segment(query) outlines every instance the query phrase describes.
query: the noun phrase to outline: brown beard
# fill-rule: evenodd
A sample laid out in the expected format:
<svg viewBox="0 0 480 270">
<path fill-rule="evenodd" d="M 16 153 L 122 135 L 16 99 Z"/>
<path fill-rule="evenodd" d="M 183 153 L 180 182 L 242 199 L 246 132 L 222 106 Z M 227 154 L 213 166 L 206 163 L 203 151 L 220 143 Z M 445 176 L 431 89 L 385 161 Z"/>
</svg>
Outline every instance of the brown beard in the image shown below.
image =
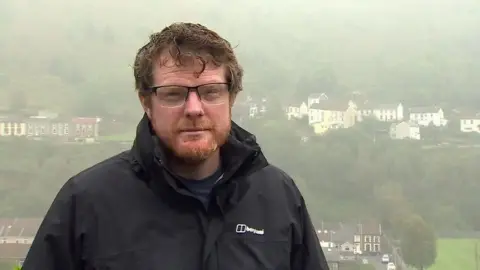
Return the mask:
<svg viewBox="0 0 480 270">
<path fill-rule="evenodd" d="M 218 130 L 214 124 L 210 120 L 190 121 L 187 119 L 182 119 L 174 130 L 166 136 L 159 136 L 165 146 L 170 159 L 177 160 L 174 162 L 179 162 L 191 166 L 200 164 L 213 155 L 221 146 L 225 144 L 230 133 L 231 123 L 229 122 L 225 130 Z M 176 137 L 180 134 L 182 130 L 187 130 L 190 129 L 203 129 L 207 130 L 211 133 L 208 146 L 199 148 L 179 148 L 175 145 L 176 141 Z"/>
<path fill-rule="evenodd" d="M 175 146 L 171 146 L 171 150 L 173 155 L 182 162 L 189 165 L 194 165 L 199 164 L 205 161 L 223 145 L 225 144 L 228 138 L 230 131 L 230 125 L 227 130 L 221 131 L 214 128 L 209 130 L 211 133 L 212 138 L 209 140 L 210 144 L 206 147 L 199 148 L 181 149 L 175 148 Z"/>
</svg>

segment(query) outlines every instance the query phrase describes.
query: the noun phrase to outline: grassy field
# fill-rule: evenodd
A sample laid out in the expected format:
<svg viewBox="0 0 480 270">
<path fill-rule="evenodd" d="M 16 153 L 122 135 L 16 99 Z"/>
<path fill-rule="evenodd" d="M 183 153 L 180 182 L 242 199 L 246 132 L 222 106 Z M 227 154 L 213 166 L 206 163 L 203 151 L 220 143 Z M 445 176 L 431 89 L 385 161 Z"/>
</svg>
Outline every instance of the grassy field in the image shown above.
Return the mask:
<svg viewBox="0 0 480 270">
<path fill-rule="evenodd" d="M 436 262 L 429 270 L 468 270 L 470 269 L 475 270 L 475 242 L 479 241 L 479 249 L 480 247 L 480 239 L 439 239 L 437 243 L 437 248 L 438 254 Z"/>
</svg>

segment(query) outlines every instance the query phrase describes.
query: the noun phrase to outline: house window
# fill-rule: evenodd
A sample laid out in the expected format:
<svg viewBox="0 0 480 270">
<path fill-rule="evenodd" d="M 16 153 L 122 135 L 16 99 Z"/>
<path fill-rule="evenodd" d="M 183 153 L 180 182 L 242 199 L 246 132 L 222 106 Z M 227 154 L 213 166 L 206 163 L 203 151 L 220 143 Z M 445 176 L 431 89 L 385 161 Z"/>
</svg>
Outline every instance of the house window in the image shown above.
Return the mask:
<svg viewBox="0 0 480 270">
<path fill-rule="evenodd" d="M 40 134 L 42 135 L 46 134 L 46 126 L 44 125 L 43 124 L 40 128 Z"/>
<path fill-rule="evenodd" d="M 84 137 L 85 137 L 87 132 L 87 128 L 86 125 L 82 125 L 81 130 L 81 136 Z"/>
<path fill-rule="evenodd" d="M 329 262 L 328 265 L 330 270 L 336 270 L 340 269 L 337 267 L 339 266 L 338 263 L 334 262 Z"/>
<path fill-rule="evenodd" d="M 69 124 L 65 124 L 64 127 L 64 133 L 65 135 L 69 135 Z"/>
<path fill-rule="evenodd" d="M 81 135 L 81 128 L 80 124 L 76 124 L 76 133 L 75 133 L 77 137 L 80 137 Z"/>
<path fill-rule="evenodd" d="M 355 235 L 354 238 L 354 242 L 360 242 L 361 240 L 361 239 L 360 235 Z"/>
<path fill-rule="evenodd" d="M 11 125 L 10 123 L 4 123 L 4 132 L 3 130 L 4 135 L 10 135 Z"/>
<path fill-rule="evenodd" d="M 378 244 L 374 244 L 373 249 L 374 252 L 380 252 L 380 245 Z"/>
<path fill-rule="evenodd" d="M 374 242 L 379 243 L 380 243 L 380 236 L 374 236 Z"/>
<path fill-rule="evenodd" d="M 28 124 L 28 135 L 33 135 L 34 133 L 34 126 L 32 124 Z"/>
<path fill-rule="evenodd" d="M 92 125 L 88 125 L 87 130 L 87 135 L 88 137 L 92 137 L 93 135 L 93 127 Z"/>
<path fill-rule="evenodd" d="M 57 126 L 58 134 L 58 135 L 62 136 L 64 132 L 64 128 L 63 124 L 59 123 L 58 124 L 58 128 Z"/>
<path fill-rule="evenodd" d="M 14 132 L 18 135 L 22 135 L 22 128 L 20 123 L 16 123 L 18 124 L 15 124 L 16 128 L 16 132 Z"/>
<path fill-rule="evenodd" d="M 52 124 L 51 128 L 51 132 L 53 135 L 57 135 L 57 124 Z"/>
<path fill-rule="evenodd" d="M 365 245 L 364 243 L 364 251 L 367 252 L 371 252 L 372 251 L 372 247 L 370 243 L 366 243 Z"/>
<path fill-rule="evenodd" d="M 364 237 L 364 241 L 367 242 L 371 242 L 371 236 L 367 235 Z"/>
</svg>

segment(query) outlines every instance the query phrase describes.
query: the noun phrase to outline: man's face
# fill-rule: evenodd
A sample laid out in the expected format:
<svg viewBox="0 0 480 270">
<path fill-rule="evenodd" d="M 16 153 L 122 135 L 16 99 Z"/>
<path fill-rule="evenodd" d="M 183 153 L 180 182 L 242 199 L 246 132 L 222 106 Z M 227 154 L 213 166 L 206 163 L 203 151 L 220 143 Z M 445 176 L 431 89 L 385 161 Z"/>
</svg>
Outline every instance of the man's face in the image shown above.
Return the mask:
<svg viewBox="0 0 480 270">
<path fill-rule="evenodd" d="M 189 60 L 185 66 L 176 66 L 168 53 L 161 56 L 153 70 L 153 87 L 159 87 L 164 86 L 164 88 L 158 89 L 156 94 L 152 94 L 150 103 L 147 98 L 140 98 L 156 134 L 173 154 L 177 158 L 187 163 L 192 164 L 200 163 L 208 158 L 226 142 L 231 128 L 231 106 L 234 98 L 227 98 L 221 104 L 210 104 L 202 101 L 195 91 L 190 91 L 184 104 L 180 106 L 165 106 L 165 95 L 161 96 L 161 91 L 168 86 L 194 87 L 207 84 L 226 83 L 225 67 L 217 67 L 211 64 L 207 65 L 204 71 L 198 75 L 198 71 L 202 68 L 200 64 Z M 169 90 L 176 89 L 170 87 Z"/>
</svg>

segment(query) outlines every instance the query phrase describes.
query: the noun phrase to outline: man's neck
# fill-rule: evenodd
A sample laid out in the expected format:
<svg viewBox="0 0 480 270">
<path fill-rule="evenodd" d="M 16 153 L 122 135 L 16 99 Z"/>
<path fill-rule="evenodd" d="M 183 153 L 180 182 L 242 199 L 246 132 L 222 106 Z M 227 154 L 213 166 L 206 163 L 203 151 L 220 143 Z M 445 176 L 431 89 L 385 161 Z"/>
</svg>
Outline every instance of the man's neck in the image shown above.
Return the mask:
<svg viewBox="0 0 480 270">
<path fill-rule="evenodd" d="M 211 155 L 208 159 L 203 162 L 199 164 L 193 165 L 177 162 L 173 162 L 169 164 L 172 171 L 182 177 L 186 179 L 195 180 L 200 180 L 209 177 L 217 171 L 220 166 L 221 161 L 220 160 L 220 151 L 217 151 Z"/>
</svg>

